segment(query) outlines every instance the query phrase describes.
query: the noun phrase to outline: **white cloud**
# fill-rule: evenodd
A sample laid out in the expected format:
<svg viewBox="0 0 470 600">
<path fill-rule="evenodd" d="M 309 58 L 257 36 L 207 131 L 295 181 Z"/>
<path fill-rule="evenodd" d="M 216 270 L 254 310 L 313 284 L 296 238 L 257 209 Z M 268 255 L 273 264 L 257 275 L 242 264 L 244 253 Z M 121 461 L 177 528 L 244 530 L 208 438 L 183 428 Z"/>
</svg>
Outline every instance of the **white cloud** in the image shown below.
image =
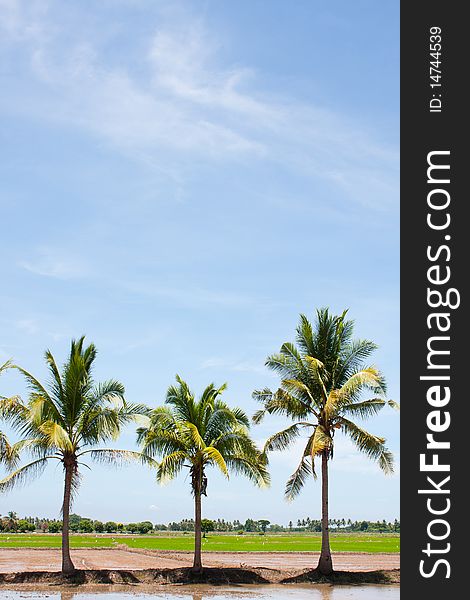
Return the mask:
<svg viewBox="0 0 470 600">
<path fill-rule="evenodd" d="M 203 308 L 209 306 L 219 306 L 229 308 L 237 308 L 263 304 L 264 300 L 260 299 L 235 291 L 214 290 L 199 287 L 195 287 L 188 283 L 186 287 L 161 286 L 152 282 L 148 283 L 144 282 L 124 282 L 122 285 L 124 289 L 131 292 L 151 297 L 165 298 L 176 302 L 180 305 L 187 306 L 194 308 Z"/>
<path fill-rule="evenodd" d="M 36 255 L 32 258 L 19 261 L 19 266 L 24 269 L 37 275 L 66 280 L 82 277 L 89 273 L 89 269 L 85 263 L 81 258 L 72 256 L 66 256 L 63 250 L 50 248 L 41 248 L 37 250 Z"/>
<path fill-rule="evenodd" d="M 225 358 L 212 357 L 203 361 L 201 365 L 201 369 L 222 368 L 225 370 L 237 372 L 250 372 L 267 374 L 267 370 L 262 366 L 246 361 L 238 361 L 223 359 Z"/>
<path fill-rule="evenodd" d="M 35 334 L 39 331 L 39 327 L 37 321 L 33 319 L 21 319 L 16 322 L 17 327 L 21 330 L 25 332 L 30 335 L 34 335 Z"/>
<path fill-rule="evenodd" d="M 323 107 L 303 103 L 286 95 L 279 97 L 256 89 L 256 73 L 249 67 L 218 64 L 218 40 L 216 32 L 207 30 L 202 21 L 180 16 L 178 23 L 170 23 L 162 18 L 140 57 L 140 74 L 123 60 L 117 67 L 106 61 L 91 34 L 72 32 L 68 40 L 64 22 L 54 23 L 54 9 L 34 12 L 34 17 L 17 8 L 24 3 L 3 0 L 2 4 L 6 9 L 10 43 L 18 43 L 17 32 L 29 28 L 42 34 L 28 37 L 31 70 L 38 87 L 34 106 L 25 97 L 22 107 L 17 98 L 7 107 L 11 111 L 22 111 L 35 118 L 52 120 L 68 127 L 88 131 L 114 148 L 173 178 L 179 178 L 178 171 L 189 168 L 188 158 L 218 163 L 224 160 L 266 160 L 304 177 L 321 179 L 340 190 L 344 197 L 377 209 L 386 208 L 396 201 L 398 152 L 375 141 L 372 134 L 364 132 L 363 127 Z"/>
<path fill-rule="evenodd" d="M 3 31 L 3 41 L 6 42 L 5 38 L 21 42 L 28 40 L 35 40 L 39 41 L 43 36 L 43 29 L 42 20 L 48 8 L 48 4 L 47 0 L 29 0 L 26 3 L 21 0 L 0 0 L 0 31 Z"/>
</svg>

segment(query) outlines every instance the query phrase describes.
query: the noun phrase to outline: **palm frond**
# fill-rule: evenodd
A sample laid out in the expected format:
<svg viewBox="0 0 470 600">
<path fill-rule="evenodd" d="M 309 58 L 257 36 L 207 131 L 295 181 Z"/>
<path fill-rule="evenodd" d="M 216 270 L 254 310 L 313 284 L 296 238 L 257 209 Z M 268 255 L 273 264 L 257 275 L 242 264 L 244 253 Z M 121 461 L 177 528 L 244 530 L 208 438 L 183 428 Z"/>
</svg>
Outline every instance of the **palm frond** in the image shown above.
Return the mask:
<svg viewBox="0 0 470 600">
<path fill-rule="evenodd" d="M 273 451 L 282 451 L 287 449 L 295 439 L 299 437 L 303 428 L 314 426 L 310 423 L 306 422 L 298 422 L 281 431 L 276 433 L 269 437 L 265 443 L 263 452 L 265 453 Z"/>
<path fill-rule="evenodd" d="M 255 390 L 252 394 L 252 398 L 255 400 L 264 404 L 269 401 L 270 401 L 273 395 L 273 393 L 269 388 L 265 388 L 261 390 Z"/>
<path fill-rule="evenodd" d="M 157 468 L 157 481 L 160 483 L 164 483 L 176 477 L 183 467 L 187 458 L 187 453 L 180 450 L 176 451 L 166 455 L 159 464 Z"/>
<path fill-rule="evenodd" d="M 299 494 L 303 487 L 309 476 L 313 475 L 312 466 L 307 457 L 303 456 L 297 468 L 287 481 L 285 489 L 285 496 L 287 500 L 291 501 Z"/>
<path fill-rule="evenodd" d="M 308 448 L 310 455 L 312 459 L 312 464 L 313 466 L 314 457 L 321 455 L 326 452 L 330 457 L 333 449 L 333 441 L 328 431 L 321 425 L 317 425 L 309 443 Z"/>
<path fill-rule="evenodd" d="M 314 356 L 316 352 L 315 343 L 315 336 L 311 322 L 308 319 L 304 314 L 300 314 L 299 323 L 296 330 L 296 339 L 299 346 L 302 352 L 307 355 Z"/>
<path fill-rule="evenodd" d="M 364 363 L 378 347 L 376 344 L 368 340 L 355 340 L 345 345 L 341 350 L 338 368 L 334 384 L 339 387 L 355 372 L 361 369 Z"/>
<path fill-rule="evenodd" d="M 51 396 L 53 396 L 57 407 L 59 407 L 63 404 L 64 400 L 64 393 L 63 384 L 61 376 L 60 371 L 56 363 L 55 359 L 50 350 L 46 350 L 45 355 L 45 359 L 52 377 L 50 385 L 52 392 Z"/>
<path fill-rule="evenodd" d="M 23 402 L 19 396 L 13 396 L 8 398 L 4 397 L 0 399 L 0 419 L 7 421 L 14 429 L 18 429 L 24 425 L 29 414 L 29 409 Z"/>
<path fill-rule="evenodd" d="M 139 462 L 147 466 L 157 468 L 159 464 L 154 459 L 140 452 L 127 450 L 111 449 L 90 449 L 77 454 L 77 458 L 89 455 L 92 460 L 98 463 L 110 466 L 119 467 Z"/>
<path fill-rule="evenodd" d="M 46 421 L 38 426 L 38 431 L 42 434 L 44 442 L 51 448 L 56 448 L 65 453 L 74 453 L 74 446 L 66 430 L 59 424 L 52 421 Z"/>
<path fill-rule="evenodd" d="M 365 401 L 347 404 L 341 406 L 341 413 L 352 416 L 357 415 L 361 418 L 364 419 L 374 416 L 379 413 L 384 406 L 388 404 L 392 407 L 391 401 L 387 401 L 382 398 L 374 398 Z"/>
<path fill-rule="evenodd" d="M 139 428 L 138 433 L 138 439 L 145 455 L 151 457 L 155 457 L 178 451 L 188 452 L 187 437 L 182 436 L 180 430 L 177 428 L 171 430 L 154 428 L 146 429 Z"/>
<path fill-rule="evenodd" d="M 228 472 L 227 465 L 224 458 L 218 449 L 211 446 L 209 446 L 203 449 L 203 454 L 206 460 L 207 460 L 212 464 L 218 467 L 221 472 L 228 478 L 229 474 Z"/>
<path fill-rule="evenodd" d="M 186 429 L 188 433 L 192 443 L 197 450 L 203 450 L 206 446 L 205 442 L 200 433 L 197 426 L 193 423 L 187 421 L 182 424 L 185 429 Z"/>
<path fill-rule="evenodd" d="M 304 382 L 297 379 L 283 379 L 281 383 L 283 389 L 284 389 L 290 394 L 294 396 L 308 406 L 310 404 L 312 408 L 317 406 L 317 401 L 313 395 L 308 385 L 307 386 Z"/>
<path fill-rule="evenodd" d="M 0 465 L 5 465 L 9 469 L 14 469 L 17 465 L 19 461 L 20 455 L 20 444 L 11 444 L 8 439 L 4 432 L 0 431 Z"/>
<path fill-rule="evenodd" d="M 259 421 L 265 413 L 283 415 L 293 420 L 300 419 L 305 419 L 308 415 L 312 413 L 312 407 L 301 400 L 293 396 L 287 391 L 280 388 L 274 393 L 272 395 L 270 399 L 265 402 L 263 409 L 262 414 L 258 411 L 253 418 Z"/>
<path fill-rule="evenodd" d="M 108 403 L 117 408 L 119 408 L 125 403 L 125 389 L 123 384 L 116 380 L 109 380 L 100 383 L 95 386 L 90 395 L 92 404 L 95 405 L 101 405 Z"/>
<path fill-rule="evenodd" d="M 214 409 L 211 413 L 207 421 L 204 434 L 204 439 L 207 445 L 211 445 L 211 442 L 225 432 L 229 432 L 236 428 L 236 429 L 240 428 L 245 431 L 248 431 L 249 427 L 249 421 L 248 417 L 244 411 L 238 408 L 231 408 L 224 403 L 219 401 L 214 404 Z"/>
<path fill-rule="evenodd" d="M 381 469 L 387 474 L 393 473 L 393 455 L 385 446 L 385 439 L 374 435 L 359 427 L 352 422 L 342 417 L 339 422 L 345 432 L 352 440 L 358 449 L 372 459 L 377 461 Z"/>
<path fill-rule="evenodd" d="M 281 378 L 301 378 L 306 371 L 305 366 L 302 361 L 302 357 L 291 343 L 284 343 L 281 348 L 280 353 L 269 356 L 266 360 L 265 365 L 272 370 L 278 373 Z"/>
<path fill-rule="evenodd" d="M 17 469 L 8 475 L 4 479 L 0 481 L 0 492 L 7 492 L 14 488 L 14 487 L 21 486 L 41 475 L 47 464 L 47 459 L 58 458 L 53 456 L 47 456 L 31 462 Z"/>
<path fill-rule="evenodd" d="M 267 413 L 267 411 L 263 409 L 256 410 L 252 417 L 252 420 L 254 424 L 260 424 Z"/>
<path fill-rule="evenodd" d="M 270 476 L 267 467 L 267 463 L 263 456 L 259 455 L 258 460 L 254 461 L 249 460 L 242 456 L 232 456 L 226 459 L 226 463 L 229 470 L 232 471 L 238 475 L 242 475 L 248 478 L 253 483 L 259 487 L 268 487 L 270 484 Z"/>
<path fill-rule="evenodd" d="M 365 389 L 367 389 L 379 394 L 385 394 L 386 388 L 384 377 L 376 367 L 366 367 L 351 375 L 347 381 L 342 386 L 339 390 L 339 392 L 344 399 L 354 399 L 359 392 Z"/>
<path fill-rule="evenodd" d="M 0 375 L 4 372 L 13 367 L 13 361 L 10 359 L 9 359 L 2 364 L 0 364 Z"/>
</svg>

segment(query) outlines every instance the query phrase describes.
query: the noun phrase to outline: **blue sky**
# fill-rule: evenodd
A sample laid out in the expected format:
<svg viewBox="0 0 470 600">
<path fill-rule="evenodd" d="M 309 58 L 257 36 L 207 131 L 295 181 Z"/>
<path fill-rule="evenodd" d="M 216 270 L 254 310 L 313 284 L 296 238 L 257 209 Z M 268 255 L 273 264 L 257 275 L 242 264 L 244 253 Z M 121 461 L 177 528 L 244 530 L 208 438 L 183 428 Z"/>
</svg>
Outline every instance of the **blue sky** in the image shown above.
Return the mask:
<svg viewBox="0 0 470 600">
<path fill-rule="evenodd" d="M 238 2 L 122 0 L 79 2 L 0 0 L 0 200 L 2 240 L 0 319 L 0 362 L 10 357 L 42 379 L 46 377 L 42 354 L 47 347 L 62 361 L 71 338 L 84 334 L 98 346 L 96 379 L 118 378 L 125 384 L 129 400 L 159 405 L 177 372 L 198 392 L 209 382 L 229 382 L 226 399 L 252 413 L 257 407 L 250 395 L 254 388 L 276 385 L 276 378 L 263 367 L 265 357 L 292 339 L 300 311 L 312 316 L 316 307 L 349 308 L 359 337 L 371 338 L 381 346 L 374 359 L 387 376 L 390 397 L 399 400 L 398 205 L 398 102 L 399 18 L 397 1 L 243 1 Z M 112 471 L 97 467 L 85 476 L 74 510 L 92 518 L 165 522 L 193 515 L 188 480 L 157 487 L 152 473 L 140 468 Z M 296 501 L 288 505 L 282 498 L 283 485 L 296 464 L 299 448 L 272 456 L 272 489 L 260 492 L 238 478 L 227 482 L 215 474 L 210 477 L 205 516 L 226 519 L 266 518 L 276 522 L 319 517 L 320 484 L 311 482 Z M 399 516 L 399 474 L 387 478 L 340 437 L 332 468 L 331 517 L 389 519 Z M 0 513 L 59 515 L 62 480 L 60 470 L 51 467 L 41 479 L 0 499 Z M 368 424 L 369 430 L 386 436 L 399 464 L 398 414 L 385 411 Z M 18 375 L 8 374 L 0 380 L 2 394 L 26 393 Z M 274 418 L 253 429 L 253 436 L 261 442 L 284 422 Z M 131 429 L 122 436 L 120 446 L 133 447 L 134 435 Z"/>
</svg>

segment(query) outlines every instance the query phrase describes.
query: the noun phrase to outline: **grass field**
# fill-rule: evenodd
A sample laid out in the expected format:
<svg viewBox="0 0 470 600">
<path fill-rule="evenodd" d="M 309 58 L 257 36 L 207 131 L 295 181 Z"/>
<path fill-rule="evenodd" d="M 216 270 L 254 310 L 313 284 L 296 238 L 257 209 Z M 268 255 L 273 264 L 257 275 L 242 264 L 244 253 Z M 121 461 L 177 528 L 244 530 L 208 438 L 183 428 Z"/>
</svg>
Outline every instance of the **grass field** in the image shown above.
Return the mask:
<svg viewBox="0 0 470 600">
<path fill-rule="evenodd" d="M 291 552 L 319 551 L 321 543 L 320 534 L 300 535 L 293 534 L 285 535 L 218 535 L 212 532 L 203 542 L 203 551 L 248 552 L 252 551 Z M 72 548 L 86 548 L 113 547 L 119 544 L 125 544 L 132 548 L 159 550 L 192 551 L 194 542 L 192 535 L 158 536 L 152 536 L 126 535 L 122 536 L 100 535 L 83 535 L 77 534 L 70 537 Z M 398 535 L 384 534 L 333 534 L 331 536 L 331 547 L 333 551 L 361 552 L 378 553 L 389 553 L 400 552 L 400 539 Z M 59 548 L 61 544 L 61 538 L 59 534 L 0 534 L 0 548 Z"/>
</svg>

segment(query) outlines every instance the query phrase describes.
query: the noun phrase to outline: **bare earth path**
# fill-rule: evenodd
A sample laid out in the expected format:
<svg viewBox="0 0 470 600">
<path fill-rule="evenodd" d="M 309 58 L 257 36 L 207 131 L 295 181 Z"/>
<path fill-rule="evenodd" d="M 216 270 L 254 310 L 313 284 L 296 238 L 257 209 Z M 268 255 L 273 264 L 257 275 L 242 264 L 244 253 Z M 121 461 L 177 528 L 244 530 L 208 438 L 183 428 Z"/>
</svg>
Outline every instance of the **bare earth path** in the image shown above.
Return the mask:
<svg viewBox="0 0 470 600">
<path fill-rule="evenodd" d="M 158 569 L 186 567 L 192 565 L 192 554 L 188 552 L 134 550 L 120 549 L 76 549 L 72 551 L 72 557 L 78 569 L 126 569 L 133 570 L 158 568 Z M 242 552 L 238 553 L 211 552 L 203 554 L 204 564 L 209 567 L 262 567 L 274 569 L 299 569 L 314 568 L 318 560 L 318 553 L 296 553 Z M 10 573 L 23 571 L 60 571 L 60 549 L 20 549 L 2 548 L 0 552 L 0 573 Z M 348 571 L 369 571 L 399 569 L 399 554 L 378 554 L 334 553 L 334 569 Z"/>
</svg>

